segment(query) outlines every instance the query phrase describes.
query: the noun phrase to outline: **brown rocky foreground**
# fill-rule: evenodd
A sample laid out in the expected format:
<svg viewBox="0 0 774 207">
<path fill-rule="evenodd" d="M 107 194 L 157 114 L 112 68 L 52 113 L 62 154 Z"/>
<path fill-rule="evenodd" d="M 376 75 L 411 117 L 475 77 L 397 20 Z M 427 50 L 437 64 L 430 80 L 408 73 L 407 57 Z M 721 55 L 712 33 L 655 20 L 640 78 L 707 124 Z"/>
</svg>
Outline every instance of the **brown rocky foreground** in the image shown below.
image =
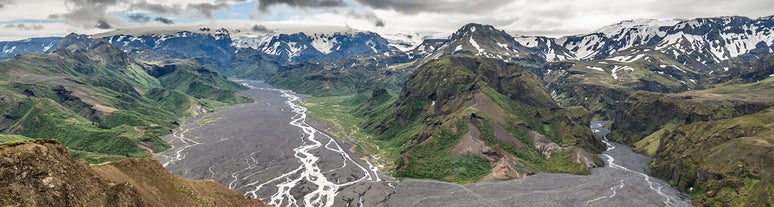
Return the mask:
<svg viewBox="0 0 774 207">
<path fill-rule="evenodd" d="M 190 180 L 173 175 L 153 159 L 130 159 L 97 166 L 89 166 L 85 161 L 72 159 L 64 146 L 55 141 L 35 140 L 0 145 L 0 206 L 269 206 L 263 202 L 242 195 L 210 180 Z"/>
</svg>

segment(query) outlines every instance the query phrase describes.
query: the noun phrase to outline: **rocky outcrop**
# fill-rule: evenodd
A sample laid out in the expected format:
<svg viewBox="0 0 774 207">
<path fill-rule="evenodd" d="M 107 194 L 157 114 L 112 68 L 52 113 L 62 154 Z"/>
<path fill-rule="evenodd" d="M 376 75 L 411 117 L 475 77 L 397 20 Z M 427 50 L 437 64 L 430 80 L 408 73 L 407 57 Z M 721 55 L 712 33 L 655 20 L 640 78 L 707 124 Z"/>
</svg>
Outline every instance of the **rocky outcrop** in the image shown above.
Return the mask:
<svg viewBox="0 0 774 207">
<path fill-rule="evenodd" d="M 624 103 L 626 110 L 622 113 L 617 114 L 611 127 L 612 131 L 610 137 L 615 141 L 628 144 L 634 143 L 664 127 L 668 123 L 675 121 L 685 124 L 690 124 L 696 122 L 709 121 L 736 117 L 755 113 L 770 107 L 774 106 L 774 102 L 764 100 L 752 99 L 748 100 L 716 94 L 691 91 L 677 94 L 660 94 L 640 91 L 629 96 Z M 745 94 L 753 95 L 753 91 Z"/>
<path fill-rule="evenodd" d="M 83 160 L 74 160 L 69 156 L 65 147 L 56 141 L 39 140 L 35 141 L 11 142 L 0 145 L 0 205 L 5 206 L 268 206 L 260 201 L 243 196 L 213 181 L 198 181 L 181 178 L 173 175 L 161 166 L 157 161 L 150 159 L 130 159 L 98 166 L 90 166 Z"/>
<path fill-rule="evenodd" d="M 676 127 L 672 130 L 666 130 L 660 138 L 660 143 L 658 150 L 650 167 L 653 175 L 667 179 L 678 188 L 694 195 L 694 203 L 704 206 L 716 205 L 729 206 L 741 205 L 750 206 L 762 206 L 771 205 L 774 194 L 774 151 L 774 136 L 772 136 L 774 125 L 774 108 L 769 108 L 758 113 L 742 116 L 736 118 L 697 122 Z"/>
<path fill-rule="evenodd" d="M 774 78 L 769 78 L 758 82 L 740 85 L 727 85 L 699 91 L 691 91 L 675 94 L 635 93 L 626 100 L 627 110 L 616 117 L 612 126 L 613 131 L 609 137 L 615 140 L 635 146 L 635 151 L 644 152 L 654 158 L 650 164 L 651 174 L 665 179 L 678 188 L 691 194 L 693 202 L 700 206 L 766 206 L 774 203 L 774 169 L 774 101 Z"/>
</svg>

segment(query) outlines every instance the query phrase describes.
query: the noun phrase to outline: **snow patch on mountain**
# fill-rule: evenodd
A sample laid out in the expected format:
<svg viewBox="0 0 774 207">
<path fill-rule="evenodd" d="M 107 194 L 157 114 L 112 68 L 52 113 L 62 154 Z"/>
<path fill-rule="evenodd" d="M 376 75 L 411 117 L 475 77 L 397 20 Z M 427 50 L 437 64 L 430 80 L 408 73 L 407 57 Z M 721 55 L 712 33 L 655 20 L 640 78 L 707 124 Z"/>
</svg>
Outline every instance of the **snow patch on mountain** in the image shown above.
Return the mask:
<svg viewBox="0 0 774 207">
<path fill-rule="evenodd" d="M 622 33 L 622 31 L 634 28 L 640 30 L 644 29 L 650 31 L 641 31 L 648 34 L 652 34 L 654 31 L 654 27 L 656 29 L 660 27 L 669 26 L 673 26 L 680 22 L 679 20 L 668 20 L 646 19 L 636 19 L 634 20 L 627 20 L 614 24 L 602 27 L 593 33 L 601 33 L 608 37 L 612 37 Z"/>
<path fill-rule="evenodd" d="M 239 48 L 247 48 L 258 49 L 263 45 L 269 42 L 273 36 L 274 35 L 267 34 L 263 34 L 265 35 L 246 36 L 242 35 L 238 35 L 232 36 L 233 46 Z"/>
<path fill-rule="evenodd" d="M 634 56 L 618 56 L 607 58 L 606 60 L 621 62 L 625 62 L 627 63 L 636 61 L 646 56 L 645 54 L 638 54 Z"/>
<path fill-rule="evenodd" d="M 313 40 L 311 44 L 315 49 L 324 54 L 328 54 L 332 52 L 333 48 L 336 44 L 337 42 L 336 38 L 330 37 L 331 36 L 326 37 L 325 35 L 321 35 L 319 36 L 315 36 L 312 38 Z"/>
<path fill-rule="evenodd" d="M 417 33 L 383 33 L 385 34 L 379 34 L 389 42 L 389 46 L 394 47 L 404 52 L 410 51 L 420 45 L 429 35 L 425 35 Z"/>
<path fill-rule="evenodd" d="M 620 79 L 619 78 L 617 73 L 622 70 L 630 71 L 634 71 L 634 68 L 633 68 L 629 66 L 623 66 L 615 65 L 611 72 L 611 76 L 616 80 Z"/>
<path fill-rule="evenodd" d="M 518 42 L 520 44 L 527 47 L 535 47 L 539 46 L 538 37 L 520 36 L 516 37 L 513 39 Z"/>
<path fill-rule="evenodd" d="M 13 53 L 16 48 L 16 46 L 10 46 L 12 47 L 4 46 L 2 52 L 3 53 Z"/>
<path fill-rule="evenodd" d="M 591 66 L 587 66 L 586 68 L 599 71 L 604 72 L 604 69 L 603 69 L 599 67 Z"/>
<path fill-rule="evenodd" d="M 469 43 L 474 47 L 475 47 L 478 52 L 478 54 L 484 53 L 482 52 L 484 51 L 474 39 L 472 36 L 469 39 Z M 473 28 L 475 28 L 474 26 Z"/>
</svg>

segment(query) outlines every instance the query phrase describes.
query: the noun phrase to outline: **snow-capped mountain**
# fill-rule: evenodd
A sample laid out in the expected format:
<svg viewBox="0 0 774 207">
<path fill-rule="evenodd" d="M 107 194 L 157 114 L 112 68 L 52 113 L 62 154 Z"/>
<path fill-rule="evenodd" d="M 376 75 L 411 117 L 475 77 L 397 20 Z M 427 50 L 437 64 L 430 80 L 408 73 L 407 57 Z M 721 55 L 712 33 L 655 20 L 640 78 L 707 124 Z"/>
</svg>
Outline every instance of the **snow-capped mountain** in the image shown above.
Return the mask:
<svg viewBox="0 0 774 207">
<path fill-rule="evenodd" d="M 753 19 L 733 16 L 733 17 L 702 18 L 690 20 L 631 20 L 604 27 L 591 34 L 568 36 L 560 38 L 532 37 L 522 36 L 515 38 L 520 44 L 532 49 L 548 61 L 577 60 L 599 60 L 609 58 L 618 52 L 637 47 L 652 49 L 662 53 L 674 59 L 683 64 L 702 69 L 708 69 L 730 58 L 743 57 L 752 57 L 771 52 L 774 48 L 774 16 Z"/>
<path fill-rule="evenodd" d="M 356 32 L 351 33 L 315 34 L 309 35 L 304 33 L 286 34 L 280 34 L 269 39 L 269 41 L 261 44 L 256 49 L 268 55 L 276 58 L 275 60 L 282 65 L 311 61 L 317 61 L 334 62 L 347 57 L 362 55 L 380 54 L 397 50 L 390 47 L 389 42 L 376 33 L 368 32 Z"/>
<path fill-rule="evenodd" d="M 434 59 L 447 55 L 460 54 L 465 54 L 506 60 L 507 61 L 515 61 L 530 60 L 534 59 L 534 52 L 518 43 L 511 35 L 490 25 L 476 24 L 472 23 L 464 26 L 451 35 L 448 39 L 427 39 L 410 53 L 413 56 L 424 57 Z"/>
<path fill-rule="evenodd" d="M 702 18 L 681 22 L 674 26 L 662 40 L 656 45 L 655 49 L 685 64 L 698 67 L 714 64 L 736 57 L 749 58 L 754 58 L 774 50 L 774 16 L 755 19 L 743 17 Z"/>
<path fill-rule="evenodd" d="M 33 38 L 17 41 L 12 41 L 0 42 L 0 60 L 14 58 L 17 54 L 34 53 L 32 52 L 44 53 L 48 51 L 55 46 L 60 41 L 61 37 L 47 37 L 45 38 Z"/>
<path fill-rule="evenodd" d="M 404 52 L 408 52 L 412 50 L 422 43 L 426 39 L 430 39 L 432 36 L 432 34 L 422 33 L 418 33 L 393 33 L 381 34 L 381 36 L 385 38 L 389 43 L 390 46 L 398 49 Z"/>
<path fill-rule="evenodd" d="M 196 33 L 187 31 L 183 31 L 172 34 L 147 34 L 138 36 L 130 35 L 121 35 L 109 36 L 102 38 L 114 46 L 135 57 L 146 60 L 161 60 L 171 58 L 180 58 L 184 59 L 193 58 L 210 58 L 223 63 L 230 61 L 233 57 L 236 50 L 232 45 L 228 30 L 224 29 L 218 29 L 210 33 Z"/>
<path fill-rule="evenodd" d="M 595 31 L 594 33 L 600 33 L 608 37 L 622 36 L 622 34 L 632 30 L 641 30 L 643 34 L 647 34 L 644 36 L 648 36 L 659 32 L 657 29 L 661 27 L 673 26 L 681 21 L 679 20 L 669 20 L 647 19 L 639 19 L 635 20 L 625 20 L 621 22 L 603 27 Z"/>
<path fill-rule="evenodd" d="M 107 36 L 103 38 L 115 46 L 140 59 L 152 60 L 168 58 L 210 58 L 222 63 L 226 63 L 232 60 L 235 54 L 243 48 L 251 48 L 255 50 L 245 50 L 243 51 L 257 52 L 266 59 L 272 60 L 281 65 L 285 65 L 310 61 L 319 61 L 334 62 L 347 57 L 360 55 L 379 54 L 398 50 L 390 47 L 388 41 L 376 33 L 368 32 L 344 32 L 307 34 L 303 32 L 289 34 L 277 33 L 254 34 L 249 36 L 243 35 L 230 35 L 229 30 L 223 28 L 215 30 L 211 30 L 207 28 L 203 28 L 196 32 L 185 31 L 169 34 L 147 34 L 138 36 L 130 35 L 120 35 Z"/>
</svg>

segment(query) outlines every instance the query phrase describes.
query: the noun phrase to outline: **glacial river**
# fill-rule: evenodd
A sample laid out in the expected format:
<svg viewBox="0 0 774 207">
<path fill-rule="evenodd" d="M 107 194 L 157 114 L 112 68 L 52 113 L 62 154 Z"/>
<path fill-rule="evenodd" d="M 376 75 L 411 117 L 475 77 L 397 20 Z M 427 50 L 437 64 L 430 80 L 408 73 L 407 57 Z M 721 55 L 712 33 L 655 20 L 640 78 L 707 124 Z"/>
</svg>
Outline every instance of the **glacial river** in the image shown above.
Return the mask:
<svg viewBox="0 0 774 207">
<path fill-rule="evenodd" d="M 606 167 L 592 169 L 592 175 L 584 176 L 543 173 L 530 176 L 524 179 L 461 185 L 431 180 L 411 179 L 395 179 L 381 173 L 371 164 L 352 156 L 347 150 L 352 143 L 343 142 L 317 130 L 306 122 L 307 117 L 306 108 L 300 106 L 301 97 L 291 91 L 274 89 L 260 81 L 249 81 L 242 83 L 251 88 L 240 94 L 256 98 L 254 103 L 240 105 L 227 110 L 202 115 L 187 121 L 171 135 L 163 138 L 174 146 L 156 157 L 168 169 L 178 175 L 195 179 L 212 179 L 238 192 L 261 199 L 276 206 L 691 206 L 688 197 L 671 187 L 666 182 L 646 175 L 648 158 L 634 153 L 628 147 L 607 141 L 608 150 L 601 155 L 607 162 Z M 603 122 L 594 122 L 591 127 L 601 138 L 608 133 Z"/>
</svg>

